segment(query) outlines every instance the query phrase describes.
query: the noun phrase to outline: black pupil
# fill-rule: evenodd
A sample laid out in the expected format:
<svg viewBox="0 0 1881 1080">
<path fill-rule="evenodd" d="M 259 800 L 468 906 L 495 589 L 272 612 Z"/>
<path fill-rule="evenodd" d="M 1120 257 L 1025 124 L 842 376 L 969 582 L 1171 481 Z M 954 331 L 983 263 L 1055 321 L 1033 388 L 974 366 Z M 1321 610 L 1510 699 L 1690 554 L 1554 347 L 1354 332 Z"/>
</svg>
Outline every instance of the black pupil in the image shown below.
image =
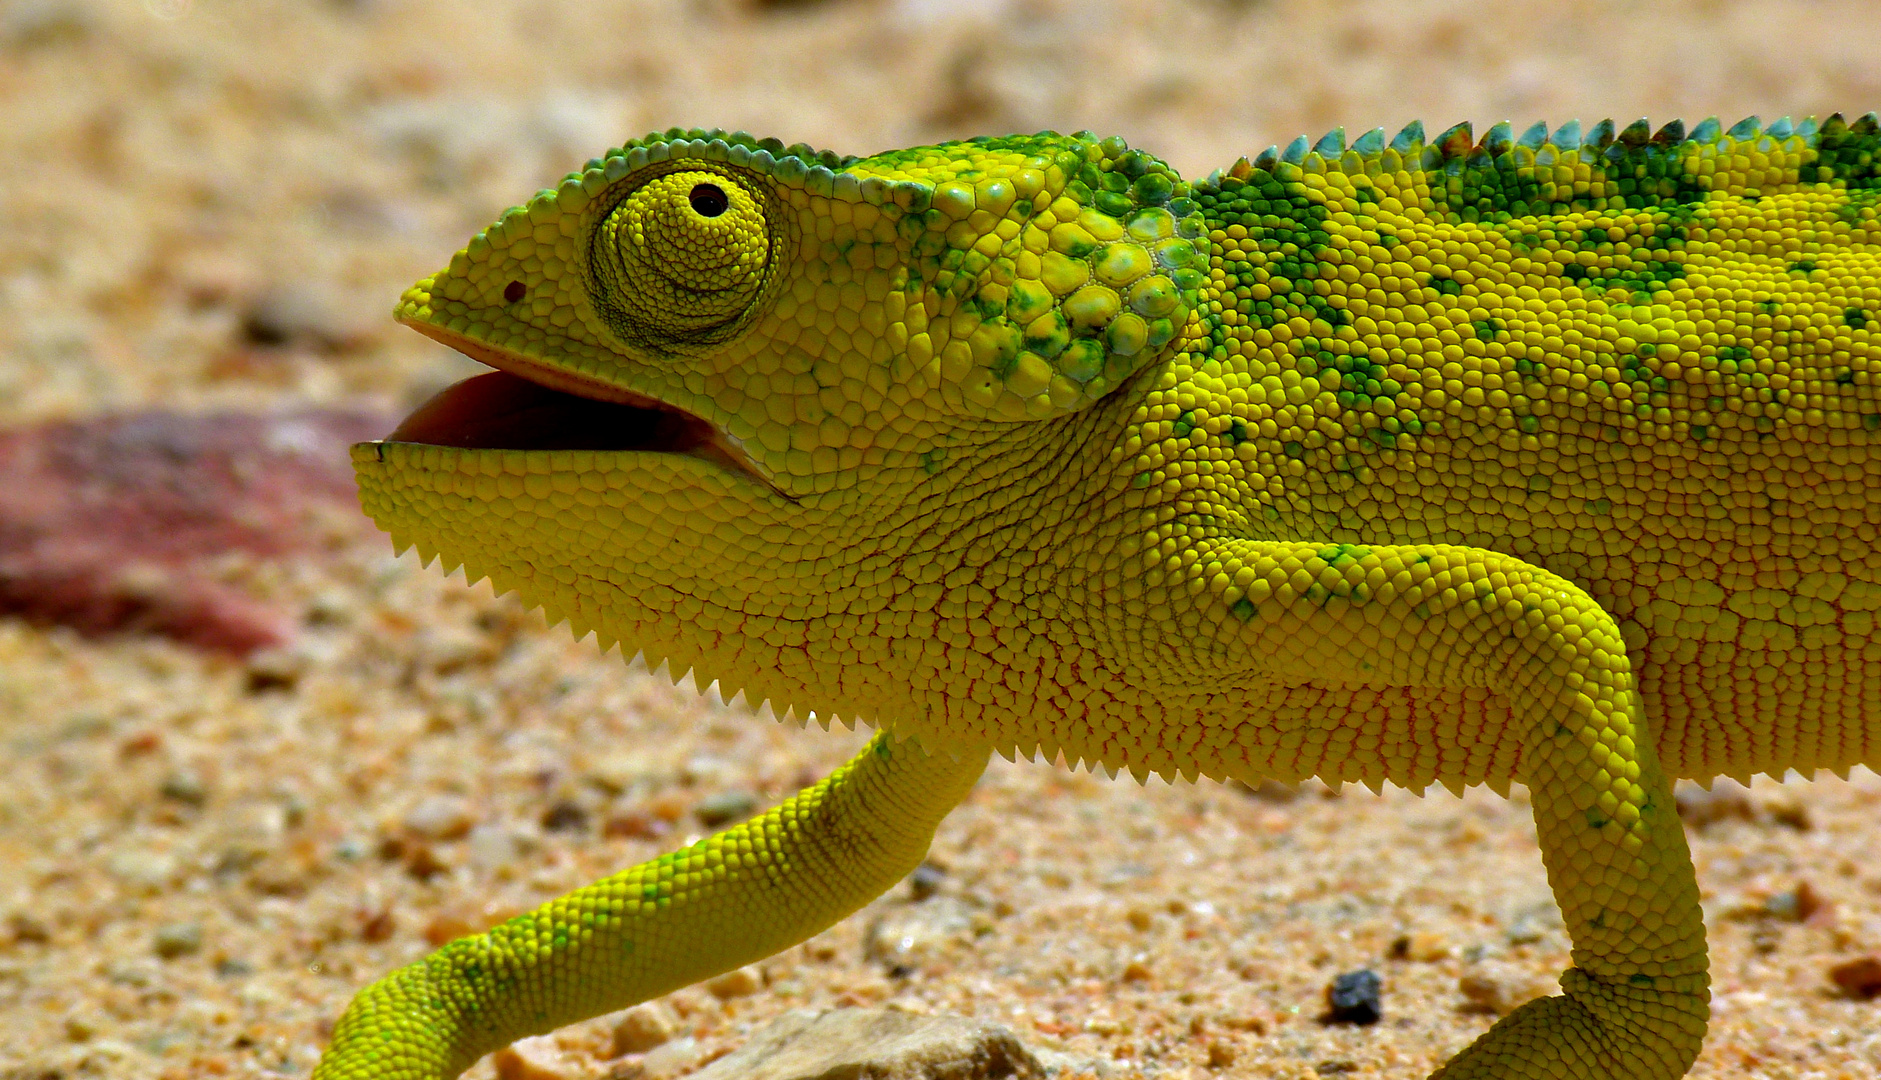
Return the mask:
<svg viewBox="0 0 1881 1080">
<path fill-rule="evenodd" d="M 689 193 L 690 207 L 701 216 L 710 218 L 720 216 L 728 207 L 729 203 L 725 192 L 718 186 L 711 184 L 697 184 Z"/>
</svg>

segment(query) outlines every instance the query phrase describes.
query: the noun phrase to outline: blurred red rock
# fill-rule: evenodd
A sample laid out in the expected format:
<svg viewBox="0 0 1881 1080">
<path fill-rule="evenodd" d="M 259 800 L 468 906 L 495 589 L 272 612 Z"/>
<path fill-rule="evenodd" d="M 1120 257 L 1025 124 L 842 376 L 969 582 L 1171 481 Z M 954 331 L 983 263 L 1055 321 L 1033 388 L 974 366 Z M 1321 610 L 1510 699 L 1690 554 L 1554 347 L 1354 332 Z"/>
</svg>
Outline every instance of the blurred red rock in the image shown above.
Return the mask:
<svg viewBox="0 0 1881 1080">
<path fill-rule="evenodd" d="M 370 528 L 358 509 L 346 449 L 351 442 L 383 436 L 395 418 L 366 410 L 306 410 L 270 415 L 152 411 L 0 431 L 0 436 L 0 613 L 69 626 L 89 635 L 122 632 L 159 633 L 199 648 L 241 654 L 291 637 L 293 619 L 211 574 L 211 561 L 234 552 L 275 558 L 332 547 Z"/>
</svg>

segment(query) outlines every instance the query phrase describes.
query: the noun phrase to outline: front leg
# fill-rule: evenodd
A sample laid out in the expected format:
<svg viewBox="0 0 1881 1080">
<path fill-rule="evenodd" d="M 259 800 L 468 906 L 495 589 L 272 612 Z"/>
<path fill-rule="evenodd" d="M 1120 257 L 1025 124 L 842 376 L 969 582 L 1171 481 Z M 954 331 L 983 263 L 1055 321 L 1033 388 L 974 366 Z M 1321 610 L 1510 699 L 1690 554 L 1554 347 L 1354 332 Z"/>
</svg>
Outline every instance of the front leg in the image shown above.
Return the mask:
<svg viewBox="0 0 1881 1080">
<path fill-rule="evenodd" d="M 780 951 L 830 926 L 886 890 L 920 864 L 940 820 L 967 794 L 985 767 L 987 749 L 968 749 L 957 760 L 878 733 L 859 755 L 826 779 L 753 820 L 595 883 L 482 933 L 463 938 L 367 987 L 349 1004 L 314 1075 L 316 1080 L 432 1080 L 456 1076 L 484 1054 L 516 1040 L 645 1000 Z"/>
<path fill-rule="evenodd" d="M 1574 965 L 1561 979 L 1566 995 L 1535 1000 L 1499 1022 L 1436 1075 L 1444 1080 L 1481 1077 L 1671 1080 L 1684 1075 L 1700 1049 L 1709 1011 L 1706 948 L 1697 884 L 1668 781 L 1660 769 L 1617 623 L 1582 590 L 1554 574 L 1497 552 L 1444 546 L 1354 547 L 1235 541 L 1220 549 L 1219 599 L 1245 623 L 1233 632 L 1271 664 L 1273 675 L 1405 686 L 1480 686 L 1507 697 L 1522 749 L 1517 778 L 1529 785 L 1545 866 L 1572 940 Z"/>
</svg>

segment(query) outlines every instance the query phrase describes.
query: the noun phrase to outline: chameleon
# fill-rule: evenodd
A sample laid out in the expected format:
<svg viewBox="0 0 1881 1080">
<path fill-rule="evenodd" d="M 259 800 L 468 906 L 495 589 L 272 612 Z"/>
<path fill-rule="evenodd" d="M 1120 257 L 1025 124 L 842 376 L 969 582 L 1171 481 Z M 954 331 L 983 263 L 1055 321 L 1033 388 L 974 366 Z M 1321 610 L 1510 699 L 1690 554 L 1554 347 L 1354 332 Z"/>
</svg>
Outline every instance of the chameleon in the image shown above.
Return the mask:
<svg viewBox="0 0 1881 1080">
<path fill-rule="evenodd" d="M 1671 781 L 1881 764 L 1881 162 L 1881 122 L 1855 119 L 1494 127 L 1297 138 L 1191 183 L 1154 155 L 1088 132 L 976 138 L 856 158 L 721 130 L 670 129 L 611 150 L 499 218 L 399 300 L 396 319 L 495 369 L 444 390 L 384 439 L 352 448 L 363 507 L 396 545 L 520 595 L 557 623 L 794 718 L 841 716 L 876 731 L 850 763 L 766 813 L 446 946 L 364 988 L 341 1016 L 316 1077 L 453 1077 L 489 1050 L 762 959 L 827 927 L 909 874 L 994 752 L 1160 777 L 1529 789 L 1544 866 L 1573 946 L 1560 989 L 1506 1015 L 1442 1067 L 1437 1077 L 1678 1078 L 1699 1054 L 1709 1012 L 1705 925 Z"/>
</svg>

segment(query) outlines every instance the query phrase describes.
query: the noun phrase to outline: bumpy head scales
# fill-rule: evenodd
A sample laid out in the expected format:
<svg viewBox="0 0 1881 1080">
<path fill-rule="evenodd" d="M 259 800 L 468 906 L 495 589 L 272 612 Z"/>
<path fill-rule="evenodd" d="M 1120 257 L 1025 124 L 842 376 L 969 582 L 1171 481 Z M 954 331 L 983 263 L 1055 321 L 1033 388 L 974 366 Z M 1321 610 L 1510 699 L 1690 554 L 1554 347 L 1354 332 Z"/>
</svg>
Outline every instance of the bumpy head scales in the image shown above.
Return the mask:
<svg viewBox="0 0 1881 1080">
<path fill-rule="evenodd" d="M 1097 141 L 1084 132 L 1066 139 L 1048 133 L 1028 138 L 986 139 L 882 155 L 856 164 L 857 170 L 931 185 L 927 209 L 906 219 L 916 280 L 928 282 L 940 298 L 955 297 L 952 340 L 937 351 L 943 392 L 958 393 L 965 411 L 999 419 L 1040 418 L 1082 407 L 1101 397 L 1161 352 L 1186 324 L 1207 265 L 1204 224 L 1182 181 L 1161 162 L 1114 139 Z"/>
</svg>

